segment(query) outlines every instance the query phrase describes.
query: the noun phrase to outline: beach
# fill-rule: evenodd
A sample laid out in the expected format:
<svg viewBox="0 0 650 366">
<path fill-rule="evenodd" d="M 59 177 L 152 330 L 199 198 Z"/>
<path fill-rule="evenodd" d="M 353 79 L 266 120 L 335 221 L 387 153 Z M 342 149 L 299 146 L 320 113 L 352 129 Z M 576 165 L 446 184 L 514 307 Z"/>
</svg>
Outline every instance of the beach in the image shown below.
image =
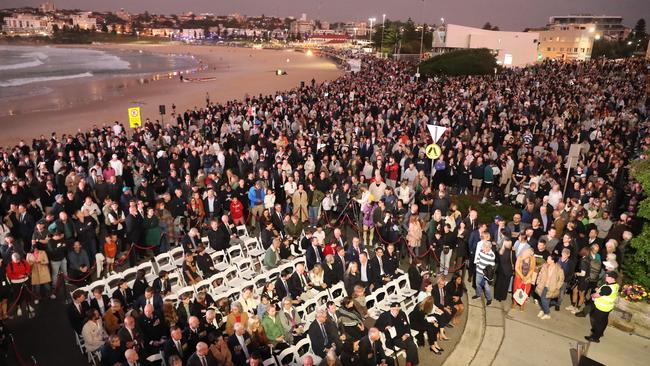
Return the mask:
<svg viewBox="0 0 650 366">
<path fill-rule="evenodd" d="M 186 45 L 142 45 L 109 44 L 77 47 L 100 49 L 108 51 L 141 50 L 145 52 L 163 54 L 192 54 L 201 64 L 201 70 L 182 76 L 193 79 L 203 79 L 208 81 L 181 82 L 179 75 L 159 74 L 155 77 L 143 78 L 131 75 L 108 78 L 88 78 L 82 83 L 63 80 L 46 84 L 55 89 L 55 93 L 33 97 L 21 102 L 22 113 L 0 117 L 0 146 L 12 146 L 22 140 L 31 145 L 31 139 L 42 135 L 49 136 L 53 131 L 60 135 L 120 121 L 128 126 L 127 108 L 140 106 L 142 119 L 160 120 L 159 105 L 165 105 L 167 114 L 163 118 L 164 122 L 171 122 L 172 103 L 178 112 L 205 106 L 206 98 L 220 102 L 233 99 L 241 99 L 248 95 L 267 94 L 299 86 L 301 81 L 308 83 L 313 79 L 319 82 L 335 79 L 343 73 L 334 63 L 326 59 L 298 52 L 282 50 L 267 50 L 218 46 Z M 36 98 L 52 98 L 46 102 L 53 107 L 44 110 L 36 111 L 45 101 Z M 276 76 L 276 69 L 286 70 L 286 75 Z M 88 98 L 89 93 L 95 97 Z"/>
</svg>

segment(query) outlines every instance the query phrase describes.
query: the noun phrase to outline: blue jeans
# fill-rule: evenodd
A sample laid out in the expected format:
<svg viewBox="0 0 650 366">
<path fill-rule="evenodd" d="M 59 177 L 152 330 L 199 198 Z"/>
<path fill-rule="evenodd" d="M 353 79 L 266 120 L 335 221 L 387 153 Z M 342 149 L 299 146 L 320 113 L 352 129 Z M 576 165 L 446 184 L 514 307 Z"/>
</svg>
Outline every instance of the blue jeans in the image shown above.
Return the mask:
<svg viewBox="0 0 650 366">
<path fill-rule="evenodd" d="M 551 299 L 546 296 L 548 291 L 548 287 L 545 287 L 542 292 L 540 296 L 541 300 L 540 302 L 542 310 L 543 310 L 544 314 L 548 315 L 550 312 L 550 303 Z"/>
<path fill-rule="evenodd" d="M 485 296 L 487 301 L 491 301 L 492 300 L 492 296 L 490 286 L 483 274 L 477 271 L 476 276 L 476 295 L 480 297 L 481 296 L 482 296 L 483 291 L 485 292 Z"/>
<path fill-rule="evenodd" d="M 308 210 L 308 214 L 310 223 L 315 224 L 318 222 L 318 215 L 319 207 L 317 206 L 309 206 Z"/>
<path fill-rule="evenodd" d="M 57 276 L 61 271 L 65 277 L 66 275 L 67 277 L 67 259 L 65 258 L 60 261 L 50 261 L 52 284 L 53 287 L 56 287 Z M 64 278 L 63 282 L 64 284 L 65 282 L 65 278 Z"/>
</svg>

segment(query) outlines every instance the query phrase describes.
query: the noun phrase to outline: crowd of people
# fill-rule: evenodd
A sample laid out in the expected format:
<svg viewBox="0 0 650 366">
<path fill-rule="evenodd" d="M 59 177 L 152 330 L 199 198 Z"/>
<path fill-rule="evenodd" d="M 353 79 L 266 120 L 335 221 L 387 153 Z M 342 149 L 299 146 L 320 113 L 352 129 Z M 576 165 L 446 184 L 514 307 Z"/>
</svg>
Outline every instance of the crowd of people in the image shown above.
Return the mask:
<svg viewBox="0 0 650 366">
<path fill-rule="evenodd" d="M 528 302 L 540 303 L 540 319 L 550 319 L 552 309 L 571 299 L 567 309 L 579 316 L 595 310 L 606 312 L 603 302 L 618 291 L 600 290 L 614 282 L 635 231 L 634 213 L 645 192 L 626 175 L 626 164 L 649 146 L 647 103 L 648 63 L 643 60 L 571 62 L 545 62 L 526 68 L 504 70 L 496 75 L 416 79 L 408 63 L 362 56 L 363 70 L 320 85 L 313 81 L 290 91 L 197 107 L 175 115 L 175 123 L 163 124 L 147 120 L 142 127 L 129 132 L 119 123 L 74 134 L 43 136 L 2 151 L 0 162 L 0 253 L 2 257 L 0 319 L 33 314 L 39 299 L 61 297 L 67 291 L 182 245 L 184 256 L 180 271 L 187 286 L 197 284 L 217 271 L 206 250 L 223 251 L 242 244 L 236 225 L 245 225 L 258 237 L 264 250 L 262 265 L 271 270 L 302 252 L 306 260 L 268 283 L 259 295 L 252 287 L 242 288 L 239 301 L 221 301 L 204 292 L 170 301 L 169 272 L 162 270 L 151 284 L 140 272 L 132 285 L 122 280 L 113 294 L 97 287 L 89 300 L 85 291 L 73 291 L 67 317 L 89 352 L 99 351 L 102 365 L 138 365 L 162 351 L 168 365 L 254 365 L 308 336 L 313 354 L 325 365 L 393 365 L 383 349 L 405 350 L 407 364 L 418 365 L 418 344 L 440 355 L 446 328 L 457 325 L 463 311 L 464 275 L 469 274 L 477 298 L 485 295 L 486 303 L 508 300 L 522 311 Z M 399 301 L 374 318 L 366 307 L 365 297 L 401 274 L 405 270 L 417 301 L 407 313 Z M 347 295 L 338 304 L 331 301 L 316 310 L 314 321 L 307 324 L 297 317 L 295 307 L 341 282 Z M 506 203 L 518 208 L 514 217 L 479 217 L 479 201 L 497 206 Z M 441 147 L 442 155 L 433 161 L 425 156 L 425 147 L 433 141 Z M 447 130 L 437 142 L 429 136 L 426 124 L 444 126 Z M 457 197 L 470 195 L 477 203 L 461 210 Z M 566 160 L 573 144 L 582 144 L 573 163 Z M 602 338 L 601 320 L 592 330 L 591 341 Z"/>
</svg>

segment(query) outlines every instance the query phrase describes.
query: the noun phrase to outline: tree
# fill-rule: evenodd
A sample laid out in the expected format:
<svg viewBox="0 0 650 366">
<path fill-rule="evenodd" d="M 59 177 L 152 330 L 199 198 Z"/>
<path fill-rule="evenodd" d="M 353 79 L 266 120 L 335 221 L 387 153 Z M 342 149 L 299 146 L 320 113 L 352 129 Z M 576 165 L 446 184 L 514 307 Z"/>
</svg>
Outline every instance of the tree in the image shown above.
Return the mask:
<svg viewBox="0 0 650 366">
<path fill-rule="evenodd" d="M 480 49 L 464 49 L 448 52 L 441 55 L 435 56 L 425 61 L 420 64 L 420 70 L 422 74 L 427 76 L 438 75 L 488 75 L 494 73 L 495 68 L 498 68 L 494 54 L 486 48 Z"/>
<path fill-rule="evenodd" d="M 499 27 L 497 26 L 492 26 L 490 22 L 486 22 L 483 26 L 482 29 L 486 30 L 497 31 L 499 30 Z"/>
<path fill-rule="evenodd" d="M 650 220 L 650 197 L 647 197 L 640 202 L 637 215 L 643 223 L 643 228 L 640 234 L 632 239 L 630 244 L 631 248 L 627 251 L 623 265 L 623 271 L 626 278 L 626 282 L 632 282 L 636 284 L 640 284 L 647 288 L 650 288 L 650 226 L 648 221 Z M 633 178 L 640 183 L 647 195 L 650 191 L 650 159 L 641 159 L 632 163 L 632 167 L 629 172 Z M 644 155 L 648 155 L 650 151 L 646 151 Z"/>
<path fill-rule="evenodd" d="M 645 38 L 646 36 L 646 23 L 644 18 L 640 18 L 637 22 L 634 28 L 634 30 L 635 38 L 640 39 Z"/>
</svg>

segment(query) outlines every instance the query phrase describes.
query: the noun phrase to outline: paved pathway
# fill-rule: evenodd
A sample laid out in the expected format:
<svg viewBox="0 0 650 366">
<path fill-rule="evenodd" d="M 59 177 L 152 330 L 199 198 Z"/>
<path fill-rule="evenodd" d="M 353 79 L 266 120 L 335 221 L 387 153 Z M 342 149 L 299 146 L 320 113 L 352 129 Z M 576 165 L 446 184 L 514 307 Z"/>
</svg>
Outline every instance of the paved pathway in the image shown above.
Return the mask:
<svg viewBox="0 0 650 366">
<path fill-rule="evenodd" d="M 495 301 L 487 308 L 481 298 L 473 301 L 470 297 L 465 330 L 457 346 L 445 362 L 443 366 L 482 365 L 506 366 L 511 365 L 572 365 L 573 360 L 578 342 L 586 343 L 583 337 L 589 333 L 589 318 L 577 318 L 563 308 L 568 305 L 568 297 L 558 313 L 552 309 L 550 320 L 541 320 L 536 316 L 540 309 L 531 300 L 527 305 L 525 311 L 511 310 L 509 301 L 499 302 Z M 605 365 L 614 365 L 639 366 L 648 364 L 647 356 L 650 352 L 650 339 L 624 333 L 616 328 L 608 327 L 600 343 L 588 344 L 587 356 Z M 473 291 L 468 283 L 471 297 Z"/>
</svg>

